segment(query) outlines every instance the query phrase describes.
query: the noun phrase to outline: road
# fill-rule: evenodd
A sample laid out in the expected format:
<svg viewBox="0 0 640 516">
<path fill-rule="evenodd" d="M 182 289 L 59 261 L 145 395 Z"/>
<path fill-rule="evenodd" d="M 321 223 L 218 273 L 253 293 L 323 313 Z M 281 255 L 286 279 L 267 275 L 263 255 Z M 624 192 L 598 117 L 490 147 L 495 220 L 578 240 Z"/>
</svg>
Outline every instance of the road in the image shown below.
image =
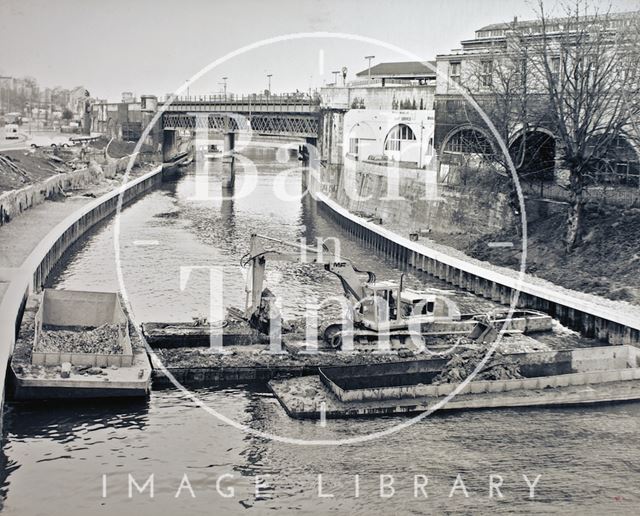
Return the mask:
<svg viewBox="0 0 640 516">
<path fill-rule="evenodd" d="M 60 145 L 63 143 L 68 143 L 70 137 L 80 135 L 70 133 L 64 134 L 54 130 L 33 130 L 31 133 L 28 128 L 23 126 L 20 130 L 18 140 L 14 139 L 6 139 L 5 134 L 4 127 L 0 127 L 0 151 L 19 150 L 27 148 L 34 144 L 41 146 L 49 146 L 53 143 Z"/>
</svg>

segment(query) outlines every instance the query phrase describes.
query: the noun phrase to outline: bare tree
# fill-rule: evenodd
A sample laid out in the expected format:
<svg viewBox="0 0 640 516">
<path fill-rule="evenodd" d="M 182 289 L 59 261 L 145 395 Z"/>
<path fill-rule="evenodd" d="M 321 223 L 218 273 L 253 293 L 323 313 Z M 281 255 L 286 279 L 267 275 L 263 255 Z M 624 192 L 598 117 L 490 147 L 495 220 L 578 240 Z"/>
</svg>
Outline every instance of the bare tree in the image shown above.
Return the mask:
<svg viewBox="0 0 640 516">
<path fill-rule="evenodd" d="M 518 34 L 515 22 L 509 30 L 509 39 L 502 44 L 482 53 L 469 63 L 469 72 L 465 79 L 464 86 L 467 92 L 489 117 L 500 139 L 508 146 L 513 135 L 522 130 L 526 136 L 526 127 L 531 123 L 530 116 L 531 97 L 527 87 L 527 62 L 528 48 L 527 41 Z M 507 176 L 510 172 L 509 160 L 493 141 L 491 154 L 484 154 L 483 159 L 496 166 Z M 467 110 L 466 115 L 469 123 L 475 125 L 484 124 L 473 110 Z M 522 149 L 514 148 L 515 153 L 509 156 L 516 167 L 522 164 Z M 482 154 L 485 147 L 481 141 L 476 141 L 478 154 Z"/>
<path fill-rule="evenodd" d="M 542 141 L 534 135 L 544 117 L 545 110 L 540 94 L 530 90 L 531 80 L 529 76 L 530 46 L 530 37 L 522 32 L 516 20 L 505 30 L 506 38 L 469 61 L 469 71 L 464 82 L 464 88 L 489 118 L 497 134 L 491 134 L 488 141 L 485 136 L 476 131 L 470 132 L 472 154 L 479 157 L 485 165 L 506 177 L 510 186 L 510 204 L 514 214 L 519 215 L 520 208 L 515 186 L 511 179 L 511 163 L 520 178 L 545 180 L 541 170 L 531 163 L 536 160 Z M 471 126 L 485 125 L 474 109 L 466 109 L 467 120 Z M 509 151 L 505 153 L 497 143 L 499 137 Z"/>
<path fill-rule="evenodd" d="M 567 219 L 566 247 L 569 252 L 580 244 L 583 231 L 584 209 L 588 185 L 598 180 L 598 173 L 608 161 L 620 138 L 636 139 L 633 127 L 640 115 L 638 97 L 640 93 L 640 35 L 637 12 L 627 15 L 614 15 L 609 12 L 600 12 L 584 0 L 577 0 L 572 4 L 564 5 L 565 17 L 553 18 L 548 15 L 541 0 L 539 6 L 540 35 L 531 38 L 534 45 L 531 62 L 541 80 L 541 86 L 548 100 L 549 115 L 556 138 L 559 164 L 568 171 L 569 211 Z"/>
</svg>

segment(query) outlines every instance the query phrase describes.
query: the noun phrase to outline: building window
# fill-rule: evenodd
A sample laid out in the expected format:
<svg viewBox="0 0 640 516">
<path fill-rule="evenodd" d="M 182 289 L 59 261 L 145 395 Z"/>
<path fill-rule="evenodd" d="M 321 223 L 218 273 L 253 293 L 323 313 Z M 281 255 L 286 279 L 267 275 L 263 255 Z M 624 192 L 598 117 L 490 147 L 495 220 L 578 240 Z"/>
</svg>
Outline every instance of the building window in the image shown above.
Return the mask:
<svg viewBox="0 0 640 516">
<path fill-rule="evenodd" d="M 391 129 L 387 136 L 385 143 L 385 150 L 392 151 L 401 151 L 401 142 L 404 141 L 416 140 L 415 135 L 410 127 L 404 124 L 399 124 Z"/>
<path fill-rule="evenodd" d="M 449 65 L 449 77 L 452 82 L 456 83 L 460 83 L 461 67 L 461 62 L 450 62 Z"/>
<path fill-rule="evenodd" d="M 514 77 L 514 86 L 517 87 L 526 88 L 527 84 L 527 62 L 524 58 L 522 59 L 518 59 L 515 64 Z"/>
<path fill-rule="evenodd" d="M 489 87 L 492 85 L 493 73 L 493 61 L 489 60 L 481 61 L 481 76 L 480 78 L 482 87 Z"/>
<path fill-rule="evenodd" d="M 625 180 L 628 179 L 629 171 L 629 163 L 627 162 L 618 162 L 615 166 L 615 171 L 616 173 L 620 178 Z"/>
<path fill-rule="evenodd" d="M 552 78 L 555 81 L 559 80 L 560 72 L 561 61 L 559 57 L 552 57 L 551 59 L 550 66 Z"/>
<path fill-rule="evenodd" d="M 359 142 L 358 138 L 350 138 L 349 141 L 349 153 L 357 155 L 358 153 Z"/>
</svg>

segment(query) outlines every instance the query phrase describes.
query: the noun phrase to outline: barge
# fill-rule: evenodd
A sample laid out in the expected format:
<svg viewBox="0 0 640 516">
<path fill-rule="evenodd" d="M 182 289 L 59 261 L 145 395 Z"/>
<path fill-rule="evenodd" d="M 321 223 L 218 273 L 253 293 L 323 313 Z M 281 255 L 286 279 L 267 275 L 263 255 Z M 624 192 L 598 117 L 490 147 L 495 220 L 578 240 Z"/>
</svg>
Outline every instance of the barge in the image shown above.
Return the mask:
<svg viewBox="0 0 640 516">
<path fill-rule="evenodd" d="M 231 316 L 223 321 L 217 321 L 212 324 L 206 321 L 198 320 L 187 322 L 143 322 L 141 326 L 143 334 L 148 344 L 153 348 L 210 347 L 211 337 L 221 337 L 223 346 L 232 346 L 262 344 L 268 343 L 268 336 L 253 328 L 246 320 L 236 316 Z M 507 311 L 495 312 L 491 314 L 491 321 L 496 330 L 505 327 L 504 334 L 529 334 L 552 331 L 552 318 L 547 314 L 533 310 L 515 310 L 510 318 Z M 486 313 L 469 313 L 446 317 L 438 317 L 434 321 L 422 324 L 421 336 L 435 338 L 454 335 L 463 336 L 470 335 L 480 319 L 486 317 Z M 284 323 L 283 344 L 288 351 L 296 353 L 305 347 L 301 343 L 305 337 L 304 323 L 295 320 L 296 331 L 290 331 Z M 376 349 L 375 342 L 368 346 L 354 345 L 357 350 Z M 320 331 L 317 345 L 322 349 L 334 349 L 329 346 L 324 346 Z"/>
<path fill-rule="evenodd" d="M 622 345 L 544 352 L 510 354 L 504 355 L 519 365 L 522 378 L 433 384 L 434 380 L 444 367 L 446 360 L 440 359 L 400 362 L 393 364 L 319 368 L 319 375 L 268 382 L 269 387 L 288 415 L 293 418 L 304 419 L 337 418 L 414 413 L 432 410 L 451 410 L 565 405 L 640 400 L 640 350 L 630 345 Z"/>
<path fill-rule="evenodd" d="M 10 365 L 11 391 L 13 399 L 24 400 L 143 397 L 150 393 L 152 369 L 144 347 L 117 293 L 103 292 L 72 291 L 45 289 L 43 293 L 31 295 L 28 299 L 19 333 Z"/>
<path fill-rule="evenodd" d="M 202 347 L 210 347 L 211 339 L 218 337 L 222 339 L 223 346 L 260 344 L 268 342 L 268 338 L 250 326 L 246 321 L 235 318 L 229 318 L 222 321 L 210 322 L 203 320 L 196 320 L 189 322 L 145 322 L 141 324 L 142 333 L 150 347 L 157 348 Z"/>
</svg>

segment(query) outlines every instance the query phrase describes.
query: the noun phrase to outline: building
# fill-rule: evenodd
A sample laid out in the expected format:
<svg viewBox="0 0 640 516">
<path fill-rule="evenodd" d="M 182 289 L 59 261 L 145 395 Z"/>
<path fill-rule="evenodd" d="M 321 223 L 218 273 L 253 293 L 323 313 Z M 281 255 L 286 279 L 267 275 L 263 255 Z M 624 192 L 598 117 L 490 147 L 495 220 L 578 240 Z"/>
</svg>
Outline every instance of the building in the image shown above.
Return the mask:
<svg viewBox="0 0 640 516">
<path fill-rule="evenodd" d="M 127 97 L 125 102 L 108 102 L 104 100 L 93 102 L 91 109 L 91 131 L 126 141 L 136 141 L 140 139 L 144 129 L 156 113 L 157 99 L 154 95 L 142 95 L 141 101 L 133 102 Z M 157 122 L 144 143 L 156 146 L 161 137 L 161 123 Z"/>
<path fill-rule="evenodd" d="M 532 66 L 534 57 L 519 52 L 513 48 L 523 48 L 541 40 L 543 29 L 540 20 L 520 21 L 516 17 L 513 21 L 488 25 L 477 29 L 473 39 L 461 41 L 461 48 L 436 57 L 437 78 L 435 92 L 436 127 L 435 143 L 441 163 L 446 166 L 467 164 L 477 156 L 502 153 L 486 123 L 463 95 L 461 89 L 469 91 L 495 124 L 507 128 L 499 133 L 511 151 L 519 147 L 526 135 L 528 146 L 524 158 L 523 176 L 535 175 L 541 179 L 551 180 L 558 176 L 558 151 L 553 126 L 544 115 L 545 104 L 548 100 L 539 67 Z M 513 61 L 512 84 L 525 84 L 530 109 L 538 111 L 535 128 L 525 130 L 516 119 L 495 120 L 496 114 L 488 109 L 498 81 L 505 81 L 504 72 L 509 60 Z M 611 181 L 640 186 L 640 168 L 636 143 L 622 139 L 615 144 L 616 155 L 610 157 L 610 169 L 616 177 Z M 613 34 L 626 29 L 636 22 L 639 12 L 613 14 L 599 20 L 608 23 L 605 29 Z M 570 34 L 572 20 L 559 18 L 551 20 L 543 30 L 551 45 Z M 552 72 L 560 74 L 561 58 L 551 57 L 549 65 Z M 580 23 L 595 23 L 594 17 L 583 17 Z"/>
<path fill-rule="evenodd" d="M 344 116 L 343 147 L 346 159 L 386 164 L 390 162 L 406 167 L 417 168 L 422 168 L 433 162 L 434 156 L 433 138 L 434 132 L 434 110 L 403 110 L 395 111 L 366 109 L 364 110 L 350 110 Z"/>
<path fill-rule="evenodd" d="M 365 84 L 377 84 L 381 86 L 401 85 L 406 86 L 412 84 L 435 84 L 436 76 L 435 68 L 436 64 L 435 60 L 424 63 L 417 61 L 412 62 L 390 62 L 380 63 L 359 72 L 355 75 Z"/>
</svg>

